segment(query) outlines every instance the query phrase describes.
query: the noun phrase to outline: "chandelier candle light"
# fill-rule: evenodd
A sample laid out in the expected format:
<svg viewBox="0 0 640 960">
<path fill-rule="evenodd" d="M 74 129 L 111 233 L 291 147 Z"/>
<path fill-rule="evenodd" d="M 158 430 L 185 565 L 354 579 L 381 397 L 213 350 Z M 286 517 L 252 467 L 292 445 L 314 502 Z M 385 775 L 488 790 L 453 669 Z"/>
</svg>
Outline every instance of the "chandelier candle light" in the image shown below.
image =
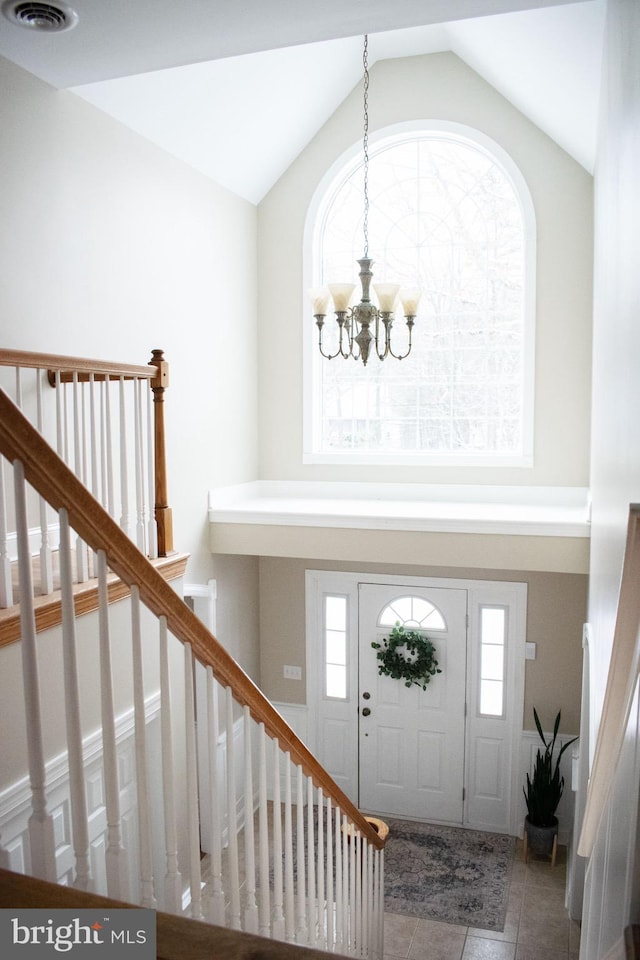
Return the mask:
<svg viewBox="0 0 640 960">
<path fill-rule="evenodd" d="M 321 355 L 328 360 L 337 357 L 360 359 L 366 365 L 373 345 L 380 361 L 389 356 L 401 360 L 410 354 L 412 343 L 412 333 L 421 292 L 418 288 L 401 289 L 399 284 L 388 283 L 372 285 L 379 305 L 372 304 L 370 297 L 370 288 L 373 275 L 371 269 L 373 262 L 368 255 L 368 214 L 369 210 L 368 179 L 369 156 L 368 151 L 368 92 L 369 84 L 368 61 L 368 38 L 365 34 L 363 56 L 364 78 L 364 133 L 363 137 L 364 205 L 363 231 L 364 235 L 364 256 L 357 261 L 360 267 L 359 275 L 362 291 L 360 303 L 351 305 L 355 284 L 345 283 L 333 283 L 324 288 L 309 291 L 313 306 L 314 317 L 319 331 L 319 347 Z M 391 331 L 398 299 L 400 299 L 408 330 L 408 347 L 405 353 L 397 354 L 391 349 Z M 339 331 L 338 348 L 335 353 L 327 353 L 323 348 L 323 328 L 329 299 L 332 299 Z"/>
</svg>

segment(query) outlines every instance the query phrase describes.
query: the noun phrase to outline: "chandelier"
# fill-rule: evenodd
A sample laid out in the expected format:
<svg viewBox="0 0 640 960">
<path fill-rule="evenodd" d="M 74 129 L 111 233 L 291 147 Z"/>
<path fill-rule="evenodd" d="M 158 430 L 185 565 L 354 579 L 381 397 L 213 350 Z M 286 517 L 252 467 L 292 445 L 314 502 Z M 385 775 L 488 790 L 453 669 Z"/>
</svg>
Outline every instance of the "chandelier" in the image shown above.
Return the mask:
<svg viewBox="0 0 640 960">
<path fill-rule="evenodd" d="M 400 360 L 409 355 L 412 345 L 412 333 L 421 292 L 416 288 L 406 289 L 395 283 L 373 284 L 378 306 L 371 302 L 370 293 L 373 260 L 368 256 L 368 216 L 369 210 L 368 177 L 369 160 L 368 147 L 368 94 L 369 84 L 368 61 L 368 36 L 365 34 L 363 55 L 364 125 L 363 139 L 364 209 L 363 225 L 364 243 L 363 257 L 357 261 L 360 267 L 361 299 L 358 304 L 350 305 L 356 284 L 344 283 L 333 283 L 324 288 L 310 290 L 314 316 L 319 333 L 318 345 L 321 355 L 328 360 L 338 357 L 360 359 L 365 366 L 371 354 L 372 346 L 381 361 L 390 356 Z M 391 333 L 398 301 L 400 301 L 408 330 L 408 344 L 405 353 L 395 353 L 391 345 Z M 329 298 L 332 300 L 339 332 L 337 349 L 334 353 L 326 352 L 323 346 L 323 330 Z"/>
</svg>

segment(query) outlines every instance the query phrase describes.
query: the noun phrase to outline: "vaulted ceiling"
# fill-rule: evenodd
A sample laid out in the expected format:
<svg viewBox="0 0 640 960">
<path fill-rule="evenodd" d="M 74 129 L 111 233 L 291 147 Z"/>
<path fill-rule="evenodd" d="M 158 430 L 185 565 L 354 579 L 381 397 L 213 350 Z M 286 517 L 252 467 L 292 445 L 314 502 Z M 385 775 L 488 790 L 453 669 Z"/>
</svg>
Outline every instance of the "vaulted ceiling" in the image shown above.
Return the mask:
<svg viewBox="0 0 640 960">
<path fill-rule="evenodd" d="M 243 0 L 69 0 L 79 19 L 75 28 L 57 34 L 19 27 L 6 17 L 0 17 L 0 54 L 56 87 L 68 88 L 227 188 L 257 204 L 362 77 L 362 34 L 370 34 L 369 61 L 450 50 L 457 54 L 589 170 L 593 170 L 605 0 L 386 0 Z"/>
</svg>

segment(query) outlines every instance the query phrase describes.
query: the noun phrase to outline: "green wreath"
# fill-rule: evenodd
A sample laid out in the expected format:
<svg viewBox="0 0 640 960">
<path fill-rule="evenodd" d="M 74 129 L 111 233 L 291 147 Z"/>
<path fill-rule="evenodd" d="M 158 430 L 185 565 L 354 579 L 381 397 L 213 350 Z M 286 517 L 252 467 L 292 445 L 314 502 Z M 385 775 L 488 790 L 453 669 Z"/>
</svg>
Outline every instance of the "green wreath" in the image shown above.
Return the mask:
<svg viewBox="0 0 640 960">
<path fill-rule="evenodd" d="M 381 643 L 372 642 L 371 646 L 377 650 L 378 667 L 379 675 L 385 675 L 395 679 L 404 679 L 406 688 L 415 684 L 425 690 L 432 677 L 442 672 L 438 667 L 434 644 L 421 633 L 412 630 L 408 631 L 397 621 L 388 639 L 384 638 Z"/>
</svg>

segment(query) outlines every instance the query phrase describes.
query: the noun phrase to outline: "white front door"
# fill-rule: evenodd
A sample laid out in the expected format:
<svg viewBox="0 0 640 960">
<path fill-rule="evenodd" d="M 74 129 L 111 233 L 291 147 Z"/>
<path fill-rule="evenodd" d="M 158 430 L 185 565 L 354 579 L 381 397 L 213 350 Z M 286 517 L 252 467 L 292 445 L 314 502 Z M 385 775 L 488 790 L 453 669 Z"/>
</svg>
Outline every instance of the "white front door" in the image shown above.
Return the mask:
<svg viewBox="0 0 640 960">
<path fill-rule="evenodd" d="M 363 810 L 433 821 L 463 823 L 463 787 L 464 779 L 467 594 L 467 590 L 412 587 L 410 591 L 398 585 L 360 583 L 359 588 L 359 806 Z M 440 672 L 433 677 L 425 689 L 379 674 L 377 654 L 371 643 L 386 638 L 397 621 L 410 630 L 418 630 L 434 643 Z"/>
<path fill-rule="evenodd" d="M 524 694 L 524 661 L 527 585 L 503 581 L 448 580 L 324 571 L 307 571 L 307 687 L 309 728 L 300 732 L 347 796 L 367 812 L 463 824 L 476 829 L 516 832 L 521 828 L 521 743 Z M 420 629 L 435 643 L 441 673 L 432 678 L 425 691 L 378 674 L 376 653 L 370 644 L 388 634 L 396 621 L 406 622 L 408 628 Z"/>
</svg>

